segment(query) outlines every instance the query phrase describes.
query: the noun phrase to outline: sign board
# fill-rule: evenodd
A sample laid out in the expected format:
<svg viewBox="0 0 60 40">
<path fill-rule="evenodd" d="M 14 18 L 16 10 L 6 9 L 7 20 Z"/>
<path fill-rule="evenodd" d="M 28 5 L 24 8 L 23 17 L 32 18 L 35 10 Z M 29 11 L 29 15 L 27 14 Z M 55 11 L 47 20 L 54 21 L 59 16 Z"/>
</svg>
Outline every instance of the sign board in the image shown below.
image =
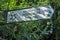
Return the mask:
<svg viewBox="0 0 60 40">
<path fill-rule="evenodd" d="M 9 11 L 7 15 L 7 22 L 15 22 L 26 21 L 35 20 L 46 19 L 50 19 L 52 16 L 54 12 L 54 11 L 50 5 L 46 6 L 34 7 L 26 9 L 17 10 L 13 11 Z"/>
</svg>

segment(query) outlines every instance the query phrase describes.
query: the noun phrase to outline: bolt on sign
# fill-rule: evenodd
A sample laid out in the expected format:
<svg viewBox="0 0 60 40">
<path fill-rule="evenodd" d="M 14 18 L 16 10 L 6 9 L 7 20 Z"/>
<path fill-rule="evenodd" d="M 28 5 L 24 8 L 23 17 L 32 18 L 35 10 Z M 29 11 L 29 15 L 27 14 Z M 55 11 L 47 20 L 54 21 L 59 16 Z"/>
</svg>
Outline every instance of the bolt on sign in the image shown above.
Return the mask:
<svg viewBox="0 0 60 40">
<path fill-rule="evenodd" d="M 49 5 L 45 6 L 42 6 L 29 8 L 25 9 L 15 10 L 11 10 L 7 12 L 7 18 L 6 16 L 7 20 L 5 20 L 9 23 L 10 22 L 15 22 L 26 21 L 35 20 L 46 19 L 50 19 L 52 16 L 54 12 L 53 8 Z"/>
</svg>

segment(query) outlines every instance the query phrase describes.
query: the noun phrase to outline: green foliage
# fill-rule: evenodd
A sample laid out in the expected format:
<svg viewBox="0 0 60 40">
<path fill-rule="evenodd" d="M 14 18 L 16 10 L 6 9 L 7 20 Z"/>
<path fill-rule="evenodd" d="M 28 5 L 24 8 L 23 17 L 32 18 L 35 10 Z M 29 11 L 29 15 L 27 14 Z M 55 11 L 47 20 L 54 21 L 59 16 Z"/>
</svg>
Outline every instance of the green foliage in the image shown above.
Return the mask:
<svg viewBox="0 0 60 40">
<path fill-rule="evenodd" d="M 45 33 L 48 33 L 50 29 L 50 23 L 48 26 L 47 21 L 48 20 L 42 20 L 44 21 L 40 20 L 39 21 L 35 21 L 25 22 L 14 24 L 1 25 L 0 26 L 0 34 L 2 38 L 8 40 L 8 39 L 11 40 L 15 39 L 18 40 L 43 40 L 49 36 L 46 34 Z M 44 25 L 44 23 L 45 23 L 45 24 Z M 47 26 L 47 27 L 46 28 L 46 26 Z M 45 30 L 46 29 L 48 30 Z M 44 35 L 43 33 L 44 32 Z"/>
<path fill-rule="evenodd" d="M 16 4 L 16 0 L 9 0 L 8 6 L 9 8 L 7 9 L 11 10 L 14 9 Z"/>
<path fill-rule="evenodd" d="M 58 5 L 57 3 L 58 7 L 60 7 L 60 0 L 57 0 Z"/>
<path fill-rule="evenodd" d="M 35 2 L 33 1 L 35 0 L 28 0 L 30 1 L 24 0 L 20 0 L 22 1 L 16 0 L 1 0 L 0 2 L 1 8 L 0 6 L 1 10 L 5 10 L 3 9 L 8 10 L 19 9 L 31 7 L 36 6 L 44 5 L 48 4 L 49 0 L 47 0 L 43 1 L 39 0 Z M 2 2 L 3 2 L 3 3 L 2 4 Z"/>
</svg>

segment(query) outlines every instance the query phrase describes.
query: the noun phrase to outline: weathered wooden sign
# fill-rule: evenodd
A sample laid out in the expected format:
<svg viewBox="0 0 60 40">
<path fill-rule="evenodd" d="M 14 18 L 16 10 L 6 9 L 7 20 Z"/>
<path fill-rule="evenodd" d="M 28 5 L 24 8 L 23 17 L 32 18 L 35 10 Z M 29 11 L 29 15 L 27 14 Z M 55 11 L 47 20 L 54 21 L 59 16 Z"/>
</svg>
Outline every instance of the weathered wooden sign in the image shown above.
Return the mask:
<svg viewBox="0 0 60 40">
<path fill-rule="evenodd" d="M 17 10 L 13 11 L 9 11 L 7 15 L 7 22 L 15 22 L 26 21 L 35 20 L 46 19 L 50 19 L 52 16 L 54 12 L 54 11 L 50 5 L 46 6 L 34 7 L 26 9 Z"/>
</svg>

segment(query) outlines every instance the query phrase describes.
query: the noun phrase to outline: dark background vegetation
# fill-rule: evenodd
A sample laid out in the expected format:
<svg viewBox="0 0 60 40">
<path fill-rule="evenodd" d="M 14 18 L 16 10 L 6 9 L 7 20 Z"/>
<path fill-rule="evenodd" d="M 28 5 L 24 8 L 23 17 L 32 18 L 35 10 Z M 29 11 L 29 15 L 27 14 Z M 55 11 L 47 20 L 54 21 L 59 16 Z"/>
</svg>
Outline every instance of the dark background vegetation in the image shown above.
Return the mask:
<svg viewBox="0 0 60 40">
<path fill-rule="evenodd" d="M 0 0 L 0 40 L 54 40 L 55 39 L 55 40 L 60 40 L 59 36 L 60 37 L 60 16 L 58 16 L 58 10 L 60 10 L 60 0 Z M 54 26 L 54 32 L 51 34 L 48 35 L 47 34 L 44 34 L 45 32 L 43 31 L 44 29 L 47 28 L 47 31 L 46 32 L 49 32 L 50 28 L 51 25 L 49 20 L 28 21 L 30 22 L 12 23 L 12 24 L 4 24 L 4 22 L 2 21 L 2 13 L 3 13 L 3 11 L 5 11 L 5 10 L 15 10 L 15 9 L 29 8 L 29 7 L 37 7 L 37 6 L 41 6 L 41 5 L 48 5 L 48 4 L 52 5 L 53 8 L 54 8 L 55 11 L 53 16 L 53 19 L 52 19 L 53 20 L 53 23 L 54 25 L 53 26 Z M 41 32 L 44 32 L 42 35 Z M 2 23 L 3 22 L 3 23 Z M 47 27 L 48 27 L 48 28 Z"/>
</svg>

